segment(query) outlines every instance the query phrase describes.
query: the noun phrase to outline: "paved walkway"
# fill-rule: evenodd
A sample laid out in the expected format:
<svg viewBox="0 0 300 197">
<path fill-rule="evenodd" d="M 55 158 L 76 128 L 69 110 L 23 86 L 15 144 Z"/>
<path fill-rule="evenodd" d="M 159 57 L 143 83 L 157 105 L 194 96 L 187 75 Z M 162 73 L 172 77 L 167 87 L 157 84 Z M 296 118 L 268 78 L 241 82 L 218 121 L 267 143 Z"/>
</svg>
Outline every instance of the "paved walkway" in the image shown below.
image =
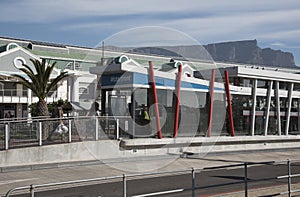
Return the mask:
<svg viewBox="0 0 300 197">
<path fill-rule="evenodd" d="M 100 177 L 105 177 L 126 174 L 130 174 L 146 172 L 147 168 L 157 172 L 160 171 L 169 171 L 190 169 L 192 168 L 201 169 L 209 167 L 233 164 L 245 162 L 256 162 L 286 160 L 288 159 L 293 160 L 300 159 L 300 148 L 298 149 L 290 149 L 283 151 L 262 151 L 256 152 L 224 153 L 209 154 L 202 158 L 195 155 L 188 156 L 188 158 L 172 157 L 141 158 L 140 160 L 128 161 L 105 161 L 105 163 L 95 162 L 86 163 L 85 165 L 79 163 L 60 165 L 60 167 L 56 164 L 44 166 L 35 166 L 36 170 L 13 169 L 13 168 L 6 170 L 13 170 L 10 172 L 4 172 L 0 173 L 0 194 L 4 195 L 9 189 L 22 186 L 27 186 L 31 184 L 39 184 L 57 182 L 85 179 Z M 237 193 L 236 196 L 243 196 L 243 193 Z M 269 190 L 265 190 L 264 193 L 268 194 Z M 254 191 L 254 196 L 258 196 Z M 286 191 L 286 187 L 285 188 L 281 191 Z M 153 168 L 153 166 L 157 166 L 157 168 Z M 275 190 L 271 189 L 272 193 Z"/>
</svg>

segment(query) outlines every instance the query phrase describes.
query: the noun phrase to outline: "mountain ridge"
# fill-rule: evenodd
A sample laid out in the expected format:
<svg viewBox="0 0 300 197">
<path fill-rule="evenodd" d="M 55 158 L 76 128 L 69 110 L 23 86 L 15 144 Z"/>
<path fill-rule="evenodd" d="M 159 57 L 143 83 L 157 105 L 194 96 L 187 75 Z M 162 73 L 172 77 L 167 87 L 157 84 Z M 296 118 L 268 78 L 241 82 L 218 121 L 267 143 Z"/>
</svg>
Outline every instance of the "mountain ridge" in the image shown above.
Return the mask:
<svg viewBox="0 0 300 197">
<path fill-rule="evenodd" d="M 158 47 L 144 47 L 131 49 L 126 48 L 131 52 L 147 54 L 178 57 L 183 57 L 187 54 L 192 56 L 196 56 L 198 51 L 202 50 L 199 54 L 203 55 L 205 60 L 210 55 L 213 60 L 216 61 L 232 63 L 253 64 L 258 65 L 279 67 L 290 68 L 299 68 L 295 63 L 294 57 L 292 53 L 279 50 L 275 50 L 270 48 L 263 48 L 259 47 L 256 39 L 252 40 L 232 41 L 227 42 L 215 43 L 201 46 L 197 45 L 166 46 Z M 207 50 L 207 52 L 203 52 L 203 49 L 203 48 Z M 204 58 L 202 56 L 198 59 Z M 206 55 L 208 51 L 209 55 Z"/>
<path fill-rule="evenodd" d="M 205 45 L 204 44 L 204 48 L 211 54 L 212 58 L 216 61 L 220 61 L 240 63 L 255 64 L 270 66 L 274 66 L 290 68 L 297 68 L 294 58 L 293 54 L 289 52 L 285 52 L 280 50 L 276 50 L 269 48 L 259 48 L 256 38 L 255 40 L 250 40 L 236 41 L 217 43 Z"/>
</svg>

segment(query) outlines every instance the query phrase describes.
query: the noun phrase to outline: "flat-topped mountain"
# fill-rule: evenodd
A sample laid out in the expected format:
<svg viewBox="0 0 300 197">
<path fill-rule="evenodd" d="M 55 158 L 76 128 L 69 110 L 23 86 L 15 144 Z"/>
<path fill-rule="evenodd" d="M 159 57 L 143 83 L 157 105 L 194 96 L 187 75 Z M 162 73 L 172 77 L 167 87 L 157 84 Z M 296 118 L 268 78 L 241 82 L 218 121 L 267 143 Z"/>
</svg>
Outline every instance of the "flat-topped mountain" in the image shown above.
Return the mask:
<svg viewBox="0 0 300 197">
<path fill-rule="evenodd" d="M 259 65 L 280 67 L 291 68 L 298 68 L 295 63 L 293 54 L 289 52 L 284 52 L 280 50 L 274 50 L 270 48 L 260 48 L 257 43 L 257 40 L 245 40 L 243 41 L 238 41 L 228 42 L 209 44 L 202 47 L 197 45 L 187 46 L 178 46 L 156 47 L 145 47 L 130 49 L 127 50 L 138 53 L 167 56 L 180 57 L 182 56 L 177 54 L 190 54 L 195 57 L 196 57 L 198 51 L 203 49 L 203 47 L 205 48 L 213 59 L 215 61 L 227 62 L 234 63 L 255 64 Z"/>
<path fill-rule="evenodd" d="M 246 40 L 244 41 L 226 42 L 222 43 L 210 44 L 204 46 L 211 55 L 215 61 L 234 62 L 239 63 L 256 64 L 270 66 L 275 66 L 291 68 L 296 67 L 293 54 L 288 52 L 284 52 L 280 50 L 274 50 L 270 48 L 260 48 L 257 43 L 257 40 Z"/>
</svg>

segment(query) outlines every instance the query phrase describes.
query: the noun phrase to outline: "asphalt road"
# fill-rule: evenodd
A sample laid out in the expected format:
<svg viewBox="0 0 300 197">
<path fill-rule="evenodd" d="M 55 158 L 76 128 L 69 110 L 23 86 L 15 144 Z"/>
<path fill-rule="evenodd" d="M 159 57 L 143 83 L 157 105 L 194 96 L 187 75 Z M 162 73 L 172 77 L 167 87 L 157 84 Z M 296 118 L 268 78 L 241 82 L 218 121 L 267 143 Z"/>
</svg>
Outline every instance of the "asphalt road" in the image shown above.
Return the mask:
<svg viewBox="0 0 300 197">
<path fill-rule="evenodd" d="M 243 191 L 245 187 L 244 180 L 244 174 L 245 172 L 243 167 L 230 167 L 232 168 L 218 169 L 204 169 L 198 172 L 197 170 L 195 182 L 196 191 L 195 192 L 196 196 L 203 196 L 238 191 Z M 161 194 L 156 196 L 192 196 L 191 185 L 192 182 L 191 173 L 187 174 L 156 177 L 140 179 L 133 179 L 128 177 L 127 184 L 127 196 L 144 196 L 158 192 L 165 192 L 165 194 Z M 109 182 L 91 185 L 78 186 L 71 188 L 64 188 L 47 191 L 37 192 L 36 191 L 35 196 L 40 197 L 51 197 L 55 196 L 68 197 L 98 197 L 123 196 L 123 189 L 122 180 L 115 182 Z M 287 175 L 287 165 L 279 164 L 268 164 L 266 165 L 255 165 L 248 167 L 247 174 L 248 172 L 248 187 L 249 189 L 266 187 L 287 184 L 287 179 L 275 179 L 279 176 Z M 300 173 L 300 163 L 292 163 L 292 174 L 296 174 Z M 292 182 L 295 183 L 300 182 L 300 178 L 293 178 Z M 24 195 L 16 195 L 19 196 L 28 196 L 28 194 Z M 265 179 L 262 181 L 257 181 L 260 179 Z"/>
</svg>

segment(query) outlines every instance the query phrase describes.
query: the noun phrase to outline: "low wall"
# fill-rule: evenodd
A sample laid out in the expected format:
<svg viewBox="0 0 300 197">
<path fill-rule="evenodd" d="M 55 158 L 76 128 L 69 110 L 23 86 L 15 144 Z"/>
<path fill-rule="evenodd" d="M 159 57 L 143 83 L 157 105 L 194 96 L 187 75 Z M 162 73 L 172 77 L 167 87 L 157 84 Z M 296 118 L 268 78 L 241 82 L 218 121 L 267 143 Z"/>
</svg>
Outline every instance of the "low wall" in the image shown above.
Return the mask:
<svg viewBox="0 0 300 197">
<path fill-rule="evenodd" d="M 264 150 L 290 148 L 300 148 L 300 136 L 273 136 L 269 137 L 261 136 L 242 136 L 240 137 L 216 137 L 204 138 L 206 137 L 188 138 L 181 137 L 175 139 L 171 138 L 157 139 L 140 139 L 112 140 L 92 141 L 40 146 L 16 149 L 11 149 L 4 151 L 0 151 L 0 167 L 15 166 L 42 164 L 65 162 L 76 162 L 80 161 L 120 159 L 141 156 L 169 155 L 174 154 L 180 155 L 189 153 L 196 154 L 205 154 L 217 152 L 231 151 Z"/>
</svg>

